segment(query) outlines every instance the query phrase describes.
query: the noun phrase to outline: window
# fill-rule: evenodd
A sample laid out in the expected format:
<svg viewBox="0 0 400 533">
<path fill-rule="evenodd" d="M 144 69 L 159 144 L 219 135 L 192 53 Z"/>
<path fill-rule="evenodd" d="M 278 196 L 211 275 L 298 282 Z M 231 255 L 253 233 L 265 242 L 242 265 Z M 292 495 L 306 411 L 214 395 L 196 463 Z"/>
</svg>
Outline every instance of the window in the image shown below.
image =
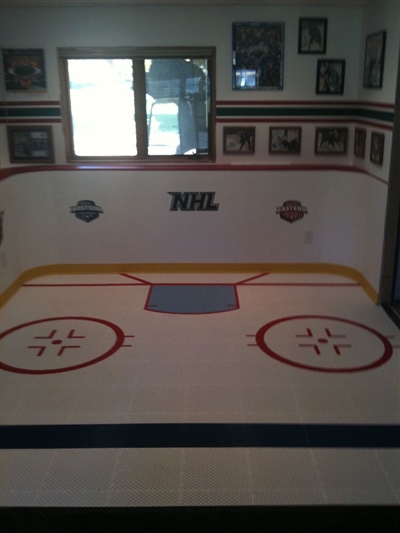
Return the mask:
<svg viewBox="0 0 400 533">
<path fill-rule="evenodd" d="M 175 161 L 192 159 L 214 161 L 214 92 L 215 49 L 210 48 L 122 48 L 100 49 L 58 49 L 59 53 L 63 116 L 67 140 L 67 155 L 70 162 L 84 162 Z"/>
</svg>

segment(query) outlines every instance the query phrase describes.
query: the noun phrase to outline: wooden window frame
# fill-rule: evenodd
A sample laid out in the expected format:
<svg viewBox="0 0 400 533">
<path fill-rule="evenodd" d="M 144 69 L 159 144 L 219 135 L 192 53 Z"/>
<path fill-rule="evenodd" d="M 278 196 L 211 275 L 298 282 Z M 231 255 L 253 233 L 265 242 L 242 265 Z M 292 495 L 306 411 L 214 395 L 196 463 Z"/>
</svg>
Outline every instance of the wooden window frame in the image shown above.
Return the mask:
<svg viewBox="0 0 400 533">
<path fill-rule="evenodd" d="M 153 164 L 159 162 L 180 163 L 187 163 L 192 161 L 209 163 L 215 162 L 216 156 L 215 126 L 216 122 L 215 76 L 216 70 L 216 54 L 215 47 L 204 47 L 151 47 L 65 48 L 58 48 L 59 71 L 61 90 L 61 102 L 63 126 L 66 142 L 66 151 L 67 161 L 73 163 L 107 164 L 148 163 Z M 135 77 L 134 83 L 135 101 L 135 111 L 137 138 L 137 155 L 131 156 L 78 156 L 74 150 L 72 116 L 69 89 L 69 82 L 67 62 L 70 59 L 97 59 L 131 59 L 134 65 Z M 200 154 L 148 155 L 147 136 L 146 96 L 144 62 L 145 59 L 161 59 L 171 59 L 178 58 L 201 59 L 207 59 L 209 66 L 208 72 L 210 77 L 209 95 L 210 103 L 208 118 L 208 154 Z"/>
</svg>

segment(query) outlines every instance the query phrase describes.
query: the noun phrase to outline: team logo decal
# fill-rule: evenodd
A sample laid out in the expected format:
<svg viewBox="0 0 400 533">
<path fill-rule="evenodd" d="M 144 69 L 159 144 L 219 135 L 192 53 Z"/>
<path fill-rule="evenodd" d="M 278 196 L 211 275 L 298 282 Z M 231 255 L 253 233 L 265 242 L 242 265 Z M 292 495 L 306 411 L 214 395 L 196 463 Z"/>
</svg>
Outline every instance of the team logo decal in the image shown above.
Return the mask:
<svg viewBox="0 0 400 533">
<path fill-rule="evenodd" d="M 90 200 L 82 200 L 78 201 L 76 206 L 70 207 L 70 212 L 74 214 L 78 219 L 88 223 L 98 218 L 100 213 L 104 213 L 101 207 L 96 205 L 94 201 Z"/>
<path fill-rule="evenodd" d="M 276 208 L 276 214 L 280 214 L 280 218 L 290 223 L 297 221 L 303 218 L 305 214 L 308 214 L 307 208 L 300 203 L 302 202 L 295 200 L 284 201 L 283 205 Z"/>
<path fill-rule="evenodd" d="M 215 192 L 168 192 L 172 197 L 170 208 L 170 211 L 217 211 L 220 205 L 214 203 Z"/>
</svg>

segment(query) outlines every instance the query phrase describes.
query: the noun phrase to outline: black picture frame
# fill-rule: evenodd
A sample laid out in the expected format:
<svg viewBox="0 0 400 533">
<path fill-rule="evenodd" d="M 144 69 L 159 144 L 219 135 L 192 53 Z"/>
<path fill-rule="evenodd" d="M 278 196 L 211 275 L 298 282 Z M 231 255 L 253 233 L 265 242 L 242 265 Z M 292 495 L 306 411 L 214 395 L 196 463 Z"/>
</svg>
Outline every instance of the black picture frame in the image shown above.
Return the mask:
<svg viewBox="0 0 400 533">
<path fill-rule="evenodd" d="M 385 58 L 386 36 L 386 30 L 369 34 L 366 38 L 364 62 L 363 85 L 364 88 L 373 89 L 378 89 L 382 88 L 383 82 L 384 62 Z"/>
<path fill-rule="evenodd" d="M 2 50 L 3 60 L 3 71 L 6 91 L 21 92 L 36 92 L 45 91 L 47 87 L 45 66 L 44 49 L 12 49 L 8 48 Z"/>
<path fill-rule="evenodd" d="M 302 128 L 300 127 L 289 126 L 281 127 L 273 126 L 269 128 L 269 154 L 301 154 L 301 144 Z"/>
<path fill-rule="evenodd" d="M 342 95 L 344 91 L 345 69 L 346 61 L 343 59 L 318 59 L 317 65 L 316 94 Z"/>
<path fill-rule="evenodd" d="M 327 40 L 328 18 L 311 18 L 301 17 L 299 20 L 298 49 L 298 54 L 326 54 Z"/>
<path fill-rule="evenodd" d="M 354 136 L 354 155 L 359 158 L 364 159 L 365 155 L 366 143 L 366 129 L 364 128 L 357 128 L 356 126 Z"/>
<path fill-rule="evenodd" d="M 370 157 L 370 161 L 378 165 L 382 165 L 384 158 L 384 154 L 385 134 L 380 132 L 373 131 L 371 134 Z"/>
<path fill-rule="evenodd" d="M 233 24 L 233 43 L 232 70 L 233 78 L 232 82 L 234 90 L 283 90 L 284 58 L 284 38 L 285 24 L 281 22 L 238 22 Z"/>
<path fill-rule="evenodd" d="M 224 154 L 244 154 L 251 155 L 255 153 L 255 141 L 256 127 L 231 126 L 227 126 L 223 128 L 223 150 Z"/>
<path fill-rule="evenodd" d="M 348 133 L 349 129 L 346 127 L 317 127 L 315 134 L 315 155 L 343 155 L 347 154 L 348 140 Z"/>
<path fill-rule="evenodd" d="M 7 132 L 9 148 L 10 162 L 13 163 L 54 163 L 54 153 L 53 134 L 51 126 L 31 126 L 33 125 L 17 126 L 7 126 Z"/>
</svg>

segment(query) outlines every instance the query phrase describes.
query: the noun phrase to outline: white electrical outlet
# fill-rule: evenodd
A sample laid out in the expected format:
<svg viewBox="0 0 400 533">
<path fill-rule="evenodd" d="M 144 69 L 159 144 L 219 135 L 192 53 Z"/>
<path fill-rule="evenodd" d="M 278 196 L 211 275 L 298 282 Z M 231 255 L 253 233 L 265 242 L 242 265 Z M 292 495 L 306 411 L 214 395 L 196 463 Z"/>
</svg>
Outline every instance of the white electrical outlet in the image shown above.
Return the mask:
<svg viewBox="0 0 400 533">
<path fill-rule="evenodd" d="M 305 233 L 304 242 L 305 244 L 309 244 L 313 243 L 313 230 L 307 230 Z"/>
</svg>

